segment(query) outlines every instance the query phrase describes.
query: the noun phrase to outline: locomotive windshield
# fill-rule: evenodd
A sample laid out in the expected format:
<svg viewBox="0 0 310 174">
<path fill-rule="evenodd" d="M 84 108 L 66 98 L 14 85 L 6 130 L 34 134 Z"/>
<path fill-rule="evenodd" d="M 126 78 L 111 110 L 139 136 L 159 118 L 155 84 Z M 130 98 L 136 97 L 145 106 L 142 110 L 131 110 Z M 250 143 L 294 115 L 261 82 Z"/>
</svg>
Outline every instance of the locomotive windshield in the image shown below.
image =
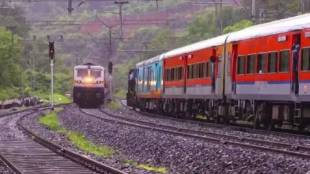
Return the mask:
<svg viewBox="0 0 310 174">
<path fill-rule="evenodd" d="M 77 75 L 78 77 L 82 77 L 82 78 L 87 76 L 88 74 L 88 70 L 86 69 L 77 69 Z"/>
<path fill-rule="evenodd" d="M 101 70 L 91 70 L 91 76 L 96 78 L 100 78 L 101 76 Z"/>
</svg>

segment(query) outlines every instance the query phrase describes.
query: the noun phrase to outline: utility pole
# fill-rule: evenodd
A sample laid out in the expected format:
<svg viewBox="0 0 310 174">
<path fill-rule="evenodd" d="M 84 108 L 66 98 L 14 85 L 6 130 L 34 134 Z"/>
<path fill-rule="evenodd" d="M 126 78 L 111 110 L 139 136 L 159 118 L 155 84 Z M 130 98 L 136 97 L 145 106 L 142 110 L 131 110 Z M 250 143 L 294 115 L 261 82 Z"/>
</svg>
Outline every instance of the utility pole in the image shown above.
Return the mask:
<svg viewBox="0 0 310 174">
<path fill-rule="evenodd" d="M 68 7 L 67 11 L 68 9 L 68 14 L 71 15 L 73 10 L 74 10 L 72 6 L 74 6 L 72 4 L 72 0 L 68 0 Z"/>
<path fill-rule="evenodd" d="M 305 4 L 304 0 L 299 0 L 299 5 L 300 11 L 303 15 L 305 12 Z"/>
<path fill-rule="evenodd" d="M 156 2 L 156 8 L 159 9 L 159 1 L 163 1 L 161 0 L 151 0 Z"/>
<path fill-rule="evenodd" d="M 109 36 L 108 41 L 109 39 L 108 43 L 109 41 L 108 46 L 108 56 L 109 60 L 111 59 L 112 51 L 112 31 L 113 27 L 116 27 L 112 25 L 109 25 L 96 16 L 96 20 L 97 20 L 102 24 L 108 29 L 108 38 Z"/>
<path fill-rule="evenodd" d="M 122 12 L 123 10 L 123 6 L 124 4 L 128 4 L 129 3 L 128 1 L 118 0 L 114 2 L 115 4 L 119 5 L 119 10 L 120 24 L 120 38 L 124 37 L 123 36 L 123 16 Z"/>
<path fill-rule="evenodd" d="M 251 14 L 252 20 L 255 24 L 256 22 L 256 0 L 252 0 Z"/>
<path fill-rule="evenodd" d="M 109 32 L 109 56 L 108 54 L 109 60 L 111 59 L 112 51 L 112 27 L 110 27 L 108 28 Z"/>
<path fill-rule="evenodd" d="M 219 14 L 220 12 L 219 16 L 219 20 L 220 30 L 220 34 L 222 34 L 223 30 L 223 18 L 222 14 L 223 6 L 223 1 L 221 0 L 220 1 L 219 3 L 220 7 Z"/>
<path fill-rule="evenodd" d="M 51 104 L 51 108 L 53 111 L 54 107 L 54 60 L 55 54 L 54 41 L 50 41 L 49 39 L 49 56 L 50 60 L 51 74 L 51 101 L 50 99 Z"/>
<path fill-rule="evenodd" d="M 32 67 L 33 73 L 35 73 L 36 67 L 36 54 L 34 54 L 30 57 L 32 57 Z M 32 74 L 32 90 L 34 90 L 35 85 L 36 81 L 35 76 L 36 75 Z M 33 47 L 32 51 L 34 48 L 34 43 L 36 40 L 36 36 L 35 34 L 32 38 L 33 43 L 32 41 L 32 49 Z"/>
<path fill-rule="evenodd" d="M 219 0 L 219 3 L 217 0 L 213 0 L 215 7 L 215 14 L 216 22 L 216 26 L 218 29 L 218 34 L 222 34 L 223 30 L 223 24 L 222 15 L 222 11 L 223 1 L 221 0 Z"/>
</svg>

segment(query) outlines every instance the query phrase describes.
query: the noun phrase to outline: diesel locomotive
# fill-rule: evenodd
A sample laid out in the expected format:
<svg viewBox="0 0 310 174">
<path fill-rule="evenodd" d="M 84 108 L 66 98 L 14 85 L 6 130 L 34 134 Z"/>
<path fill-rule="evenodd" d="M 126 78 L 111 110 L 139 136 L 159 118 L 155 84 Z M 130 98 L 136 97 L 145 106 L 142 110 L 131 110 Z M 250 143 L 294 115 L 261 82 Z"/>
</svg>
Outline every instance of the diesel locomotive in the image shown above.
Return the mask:
<svg viewBox="0 0 310 174">
<path fill-rule="evenodd" d="M 86 63 L 88 64 L 78 65 L 74 67 L 74 78 L 73 97 L 74 103 L 75 103 L 81 107 L 96 107 L 102 104 L 103 104 L 105 97 L 105 91 L 106 93 L 105 86 L 105 71 L 104 67 L 97 65 L 92 64 L 90 63 Z"/>
</svg>

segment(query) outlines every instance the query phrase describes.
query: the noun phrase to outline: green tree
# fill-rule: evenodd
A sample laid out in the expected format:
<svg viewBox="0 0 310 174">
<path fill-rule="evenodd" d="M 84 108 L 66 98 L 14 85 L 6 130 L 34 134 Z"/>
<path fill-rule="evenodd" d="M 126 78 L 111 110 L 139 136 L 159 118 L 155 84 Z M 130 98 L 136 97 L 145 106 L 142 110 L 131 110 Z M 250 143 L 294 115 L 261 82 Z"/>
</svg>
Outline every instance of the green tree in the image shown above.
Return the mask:
<svg viewBox="0 0 310 174">
<path fill-rule="evenodd" d="M 187 40 L 189 41 L 188 44 L 194 42 L 195 42 L 213 37 L 219 34 L 220 30 L 217 26 L 216 23 L 216 19 L 214 10 L 207 9 L 209 10 L 204 12 L 203 12 L 196 17 L 193 22 L 189 25 L 188 30 L 188 36 Z M 248 19 L 249 17 L 245 14 L 243 9 L 234 7 L 223 7 L 222 14 L 221 12 L 222 22 L 223 28 L 232 25 L 237 22 L 238 22 L 243 19 Z"/>
<path fill-rule="evenodd" d="M 217 31 L 216 25 L 216 21 L 215 16 L 213 12 L 206 12 L 208 13 L 204 13 L 197 16 L 191 24 L 190 24 L 188 28 L 189 38 L 188 37 L 189 42 L 192 42 L 209 38 L 215 35 Z"/>
<path fill-rule="evenodd" d="M 0 77 L 1 81 L 0 83 L 0 87 L 10 87 L 19 85 L 20 79 L 20 72 L 21 68 L 19 62 L 20 64 L 20 59 L 21 47 L 20 43 L 19 38 L 18 36 L 12 37 L 13 36 L 11 32 L 6 29 L 2 27 L 0 27 Z"/>
<path fill-rule="evenodd" d="M 223 33 L 228 33 L 241 30 L 242 29 L 249 27 L 253 25 L 253 22 L 249 20 L 242 20 L 232 25 L 228 26 L 224 28 Z"/>
</svg>

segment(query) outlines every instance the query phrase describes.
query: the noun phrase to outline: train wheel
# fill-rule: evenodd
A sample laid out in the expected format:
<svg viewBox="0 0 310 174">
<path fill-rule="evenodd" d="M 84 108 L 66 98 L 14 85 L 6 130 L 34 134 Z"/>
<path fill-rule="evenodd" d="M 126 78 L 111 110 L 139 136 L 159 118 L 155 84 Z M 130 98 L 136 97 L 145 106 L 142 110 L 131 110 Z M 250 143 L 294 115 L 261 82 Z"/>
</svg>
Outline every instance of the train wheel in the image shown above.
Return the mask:
<svg viewBox="0 0 310 174">
<path fill-rule="evenodd" d="M 275 126 L 275 121 L 271 119 L 270 122 L 265 122 L 265 127 L 267 127 L 267 129 L 271 131 L 274 130 Z"/>
<path fill-rule="evenodd" d="M 265 115 L 266 117 L 265 113 L 266 113 L 265 109 L 266 111 L 266 105 L 267 104 L 263 103 L 259 105 L 255 111 L 255 115 L 253 123 L 253 127 L 256 129 L 260 128 L 260 124 L 262 123 L 262 120 L 266 120 Z"/>
<path fill-rule="evenodd" d="M 260 128 L 260 125 L 262 116 L 262 112 L 260 108 L 258 108 L 255 113 L 255 116 L 253 124 L 254 129 L 256 129 Z"/>
</svg>

